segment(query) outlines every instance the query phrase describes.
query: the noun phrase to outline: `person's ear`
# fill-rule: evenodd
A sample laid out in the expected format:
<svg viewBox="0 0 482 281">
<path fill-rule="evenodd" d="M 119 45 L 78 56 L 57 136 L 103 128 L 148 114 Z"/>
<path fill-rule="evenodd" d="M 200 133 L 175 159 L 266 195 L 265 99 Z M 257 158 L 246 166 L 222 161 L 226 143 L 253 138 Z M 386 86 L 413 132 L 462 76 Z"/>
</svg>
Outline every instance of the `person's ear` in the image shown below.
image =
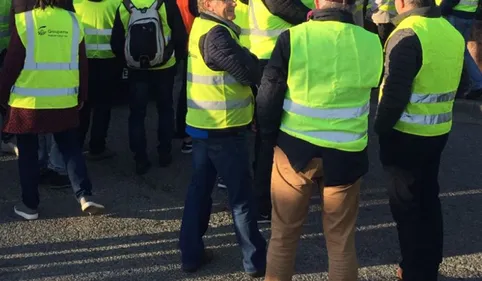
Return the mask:
<svg viewBox="0 0 482 281">
<path fill-rule="evenodd" d="M 211 5 L 211 1 L 209 0 L 204 0 L 203 3 L 206 10 L 210 11 Z"/>
</svg>

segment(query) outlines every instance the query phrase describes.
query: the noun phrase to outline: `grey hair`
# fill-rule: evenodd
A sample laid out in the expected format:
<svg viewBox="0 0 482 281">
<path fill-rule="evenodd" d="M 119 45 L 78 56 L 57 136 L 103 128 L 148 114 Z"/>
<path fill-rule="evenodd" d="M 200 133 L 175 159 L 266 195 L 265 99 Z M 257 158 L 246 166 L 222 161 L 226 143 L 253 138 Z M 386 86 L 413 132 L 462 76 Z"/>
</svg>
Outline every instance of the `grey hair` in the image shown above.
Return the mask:
<svg viewBox="0 0 482 281">
<path fill-rule="evenodd" d="M 321 0 L 319 3 L 319 9 L 338 9 L 346 11 L 352 13 L 354 13 L 355 9 L 355 5 L 353 3 L 353 5 L 335 2 L 323 0 Z M 412 1 L 416 1 L 418 0 L 414 0 Z"/>
</svg>

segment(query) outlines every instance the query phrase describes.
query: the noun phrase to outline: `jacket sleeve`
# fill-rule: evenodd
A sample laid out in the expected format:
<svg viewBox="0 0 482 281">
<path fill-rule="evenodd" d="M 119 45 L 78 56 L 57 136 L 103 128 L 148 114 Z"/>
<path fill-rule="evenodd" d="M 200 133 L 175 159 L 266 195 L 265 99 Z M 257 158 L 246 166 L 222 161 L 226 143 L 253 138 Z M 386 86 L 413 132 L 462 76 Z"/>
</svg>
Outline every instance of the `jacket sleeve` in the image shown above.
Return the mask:
<svg viewBox="0 0 482 281">
<path fill-rule="evenodd" d="M 454 7 L 460 3 L 460 0 L 443 0 L 440 5 L 441 14 L 444 16 L 450 15 Z"/>
<path fill-rule="evenodd" d="M 82 40 L 82 41 L 79 46 L 79 92 L 78 99 L 79 103 L 84 102 L 88 100 L 88 61 L 86 51 L 85 40 Z"/>
<path fill-rule="evenodd" d="M 172 41 L 174 45 L 176 60 L 178 61 L 186 59 L 187 55 L 187 50 L 186 50 L 188 35 L 178 6 L 175 0 L 165 0 L 167 19 L 168 24 L 172 31 Z"/>
<path fill-rule="evenodd" d="M 274 15 L 279 17 L 289 23 L 295 25 L 302 23 L 306 21 L 307 15 L 310 9 L 303 4 L 300 0 L 262 0 L 262 1 L 270 12 Z"/>
<path fill-rule="evenodd" d="M 198 17 L 199 15 L 199 13 L 197 4 L 197 0 L 186 0 L 189 1 L 188 4 L 189 9 L 190 13 L 195 17 Z"/>
<path fill-rule="evenodd" d="M 12 30 L 11 37 L 8 48 L 0 74 L 0 105 L 6 105 L 9 99 L 10 95 L 10 91 L 12 87 L 15 83 L 21 72 L 23 68 L 26 54 L 25 48 L 20 39 L 15 23 L 11 26 Z"/>
<path fill-rule="evenodd" d="M 112 32 L 110 44 L 111 44 L 111 48 L 113 52 L 117 58 L 125 62 L 124 47 L 126 38 L 125 37 L 125 30 L 122 22 L 120 16 L 119 8 L 118 7 L 115 17 Z"/>
<path fill-rule="evenodd" d="M 287 89 L 288 69 L 288 65 L 290 57 L 290 35 L 289 31 L 285 31 L 280 35 L 267 65 L 264 69 L 264 73 L 261 82 L 256 99 L 257 109 L 257 120 L 260 130 L 261 139 L 269 143 L 275 145 L 280 126 L 283 109 L 283 105 Z"/>
<path fill-rule="evenodd" d="M 382 87 L 383 94 L 377 109 L 374 131 L 379 135 L 387 134 L 391 133 L 393 128 L 400 118 L 411 98 L 413 82 L 422 65 L 422 49 L 420 41 L 413 31 L 409 29 L 403 29 L 393 34 L 387 45 L 385 59 L 385 64 L 384 83 Z"/>
<path fill-rule="evenodd" d="M 236 79 L 240 83 L 244 85 L 251 85 L 258 84 L 261 76 L 258 60 L 249 50 L 239 45 L 232 37 L 228 30 L 224 27 L 218 25 L 213 28 L 205 35 L 200 38 L 200 50 L 204 61 L 208 67 L 215 71 L 226 71 Z"/>
</svg>

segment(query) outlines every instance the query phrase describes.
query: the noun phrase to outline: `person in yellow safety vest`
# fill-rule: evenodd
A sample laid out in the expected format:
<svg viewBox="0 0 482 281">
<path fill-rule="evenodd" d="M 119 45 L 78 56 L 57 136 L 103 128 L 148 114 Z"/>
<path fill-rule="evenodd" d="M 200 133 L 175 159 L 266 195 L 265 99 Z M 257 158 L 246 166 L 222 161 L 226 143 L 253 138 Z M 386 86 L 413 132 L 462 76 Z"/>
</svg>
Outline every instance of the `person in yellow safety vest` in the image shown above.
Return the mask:
<svg viewBox="0 0 482 281">
<path fill-rule="evenodd" d="M 262 72 L 270 57 L 279 34 L 291 27 L 305 22 L 310 11 L 314 8 L 314 4 L 313 0 L 249 0 L 249 37 L 250 51 L 256 55 L 260 60 L 260 67 Z M 259 133 L 256 133 L 255 148 L 255 163 L 253 163 L 255 188 L 257 195 L 259 214 L 258 220 L 261 222 L 268 221 L 271 215 L 270 182 L 273 153 L 272 149 L 268 146 L 262 143 Z M 256 87 L 253 92 L 256 96 Z"/>
<path fill-rule="evenodd" d="M 3 0 L 1 1 L 0 2 L 0 54 L 4 53 L 8 45 L 10 38 L 9 23 L 10 25 L 10 16 L 11 6 L 12 0 Z"/>
<path fill-rule="evenodd" d="M 366 18 L 368 21 L 373 23 L 376 27 L 375 29 L 379 36 L 382 43 L 384 45 L 388 37 L 395 27 L 391 21 L 397 14 L 395 6 L 395 0 L 369 0 L 367 8 Z"/>
<path fill-rule="evenodd" d="M 382 73 L 383 63 L 383 50 L 377 35 L 354 24 L 353 15 L 355 0 L 315 0 L 316 6 L 309 21 L 291 28 L 280 35 L 264 73 L 257 98 L 257 117 L 263 141 L 275 149 L 271 181 L 272 219 L 267 261 L 266 281 L 291 280 L 294 272 L 296 250 L 307 214 L 313 189 L 318 187 L 323 195 L 323 228 L 328 250 L 329 280 L 356 281 L 358 268 L 355 245 L 355 230 L 360 192 L 361 177 L 368 172 L 367 140 L 369 106 L 371 89 L 377 87 Z"/>
<path fill-rule="evenodd" d="M 472 28 L 480 1 L 478 0 L 436 0 L 436 4 L 440 6 L 441 12 L 444 17 L 461 33 L 467 43 L 471 38 Z M 466 93 L 465 98 L 470 99 L 476 99 L 482 96 L 482 73 L 474 59 L 466 48 L 465 53 L 465 70 L 469 73 L 470 77 L 469 91 Z"/>
<path fill-rule="evenodd" d="M 89 129 L 90 121 L 92 111 L 92 120 L 89 147 L 89 151 L 85 158 L 93 160 L 100 160 L 114 156 L 113 152 L 106 148 L 106 139 L 110 121 L 112 103 L 115 96 L 116 80 L 120 78 L 122 69 L 118 59 L 115 56 L 111 49 L 110 42 L 116 10 L 120 4 L 120 0 L 75 0 L 74 5 L 75 11 L 83 23 L 85 35 L 87 54 L 89 62 L 89 102 L 85 104 L 81 112 L 80 129 L 80 145 L 83 146 L 86 135 Z"/>
<path fill-rule="evenodd" d="M 7 121 L 4 130 L 9 133 L 16 134 L 19 151 L 19 173 L 22 192 L 22 202 L 14 206 L 15 213 L 27 220 L 33 220 L 38 218 L 37 208 L 39 200 L 38 134 L 52 133 L 66 166 L 74 193 L 84 212 L 97 213 L 105 208 L 92 200 L 92 185 L 88 176 L 85 163 L 78 142 L 78 136 L 76 128 L 78 124 L 78 112 L 87 96 L 86 58 L 83 26 L 78 17 L 61 0 L 38 0 L 35 8 L 15 15 L 14 24 L 11 28 L 11 39 L 5 61 L 5 68 L 9 70 L 0 77 L 0 105 L 5 106 L 4 101 L 8 100 Z"/>
<path fill-rule="evenodd" d="M 261 76 L 256 56 L 240 44 L 239 35 L 241 30 L 233 21 L 237 4 L 236 0 L 215 1 L 209 0 L 198 0 L 200 16 L 195 19 L 189 39 L 189 51 L 187 73 L 187 102 L 186 131 L 193 139 L 192 159 L 193 163 L 192 179 L 187 192 L 182 220 L 179 244 L 181 252 L 182 270 L 186 272 L 194 272 L 212 260 L 213 253 L 204 247 L 203 237 L 208 227 L 212 205 L 211 194 L 218 174 L 226 185 L 238 242 L 242 252 L 244 269 L 247 275 L 254 277 L 264 276 L 266 261 L 266 242 L 258 230 L 252 198 L 251 180 L 249 164 L 249 154 L 247 142 L 247 125 L 252 122 L 254 107 L 254 98 L 250 86 L 258 84 Z"/>
<path fill-rule="evenodd" d="M 187 58 L 187 33 L 176 1 L 148 0 L 124 0 L 117 9 L 111 39 L 112 52 L 119 58 L 125 58 L 128 66 L 129 94 L 129 101 L 130 113 L 128 125 L 130 148 L 134 155 L 136 166 L 136 173 L 140 175 L 147 173 L 151 166 L 147 152 L 147 147 L 145 127 L 145 122 L 147 107 L 150 97 L 154 97 L 157 104 L 158 125 L 157 132 L 158 145 L 157 150 L 159 166 L 164 168 L 170 166 L 172 162 L 172 139 L 174 135 L 174 125 L 173 94 L 174 80 L 176 72 L 176 64 Z M 157 8 L 157 15 L 151 13 Z"/>
<path fill-rule="evenodd" d="M 402 259 L 397 276 L 405 281 L 436 281 L 438 277 L 438 270 L 443 257 L 443 223 L 441 205 L 439 198 L 440 187 L 438 181 L 440 160 L 452 126 L 452 109 L 455 97 L 463 78 L 463 67 L 465 43 L 463 38 L 457 30 L 441 16 L 440 10 L 434 4 L 432 0 L 395 0 L 396 9 L 399 14 L 393 21 L 397 27 L 388 38 L 385 48 L 385 73 L 380 90 L 379 101 L 374 128 L 379 137 L 380 159 L 391 180 L 388 190 L 390 208 L 397 227 Z"/>
</svg>

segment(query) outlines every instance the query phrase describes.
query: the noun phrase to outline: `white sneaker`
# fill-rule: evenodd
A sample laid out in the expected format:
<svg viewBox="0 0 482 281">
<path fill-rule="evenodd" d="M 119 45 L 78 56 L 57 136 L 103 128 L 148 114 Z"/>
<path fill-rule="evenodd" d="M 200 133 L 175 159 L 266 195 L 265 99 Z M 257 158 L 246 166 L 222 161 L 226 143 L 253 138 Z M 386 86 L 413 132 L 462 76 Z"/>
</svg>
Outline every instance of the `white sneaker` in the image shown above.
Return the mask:
<svg viewBox="0 0 482 281">
<path fill-rule="evenodd" d="M 38 219 L 38 211 L 34 209 L 31 209 L 26 206 L 22 203 L 20 203 L 14 206 L 14 212 L 18 215 L 22 217 L 27 220 L 34 220 Z"/>
<path fill-rule="evenodd" d="M 5 143 L 1 141 L 0 140 L 1 146 L 1 150 L 3 153 L 12 154 L 18 156 L 19 154 L 17 145 L 11 142 Z"/>
<path fill-rule="evenodd" d="M 103 212 L 105 208 L 103 205 L 94 202 L 88 197 L 81 197 L 80 200 L 81 208 L 83 212 L 88 213 L 91 215 L 94 215 Z"/>
</svg>

